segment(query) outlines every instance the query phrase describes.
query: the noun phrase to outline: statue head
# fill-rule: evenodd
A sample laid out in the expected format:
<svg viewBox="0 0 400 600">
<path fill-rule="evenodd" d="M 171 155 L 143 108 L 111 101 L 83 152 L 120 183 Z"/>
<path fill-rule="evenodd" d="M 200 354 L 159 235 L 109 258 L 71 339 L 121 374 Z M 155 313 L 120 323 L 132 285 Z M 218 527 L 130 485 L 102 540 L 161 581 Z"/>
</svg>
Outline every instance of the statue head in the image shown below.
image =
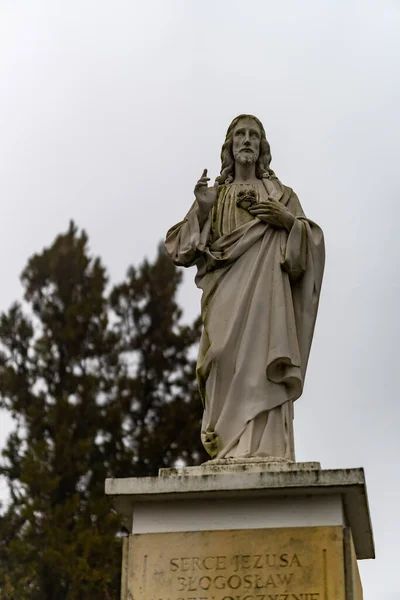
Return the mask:
<svg viewBox="0 0 400 600">
<path fill-rule="evenodd" d="M 220 185 L 232 183 L 235 173 L 235 160 L 244 164 L 251 162 L 256 162 L 256 176 L 261 179 L 270 177 L 272 173 L 269 168 L 271 160 L 271 153 L 269 144 L 267 140 L 264 128 L 259 119 L 252 115 L 242 114 L 235 118 L 229 126 L 221 152 L 221 170 L 220 175 L 217 179 Z M 249 137 L 240 134 L 242 130 L 246 129 L 250 133 Z"/>
</svg>

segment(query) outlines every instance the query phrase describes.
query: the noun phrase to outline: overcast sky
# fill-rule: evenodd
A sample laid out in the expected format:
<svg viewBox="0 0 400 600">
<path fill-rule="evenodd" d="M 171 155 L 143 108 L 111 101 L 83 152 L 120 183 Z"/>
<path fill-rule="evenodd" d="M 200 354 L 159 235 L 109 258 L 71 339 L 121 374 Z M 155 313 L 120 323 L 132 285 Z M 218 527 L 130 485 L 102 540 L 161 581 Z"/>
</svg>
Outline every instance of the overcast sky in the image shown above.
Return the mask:
<svg viewBox="0 0 400 600">
<path fill-rule="evenodd" d="M 192 201 L 194 184 L 206 166 L 212 178 L 219 173 L 219 154 L 227 126 L 238 113 L 253 113 L 263 121 L 272 150 L 272 167 L 280 179 L 296 191 L 307 215 L 321 225 L 326 235 L 327 259 L 323 290 L 304 394 L 296 404 L 295 433 L 298 461 L 318 460 L 324 468 L 365 467 L 378 559 L 360 563 L 366 600 L 399 600 L 398 563 L 400 489 L 399 474 L 399 281 L 400 37 L 400 3 L 396 0 L 238 0 L 107 0 L 0 0 L 0 242 L 1 272 L 0 311 L 22 296 L 19 276 L 29 256 L 66 229 L 71 217 L 90 234 L 92 252 L 101 255 L 113 282 L 121 281 L 129 264 L 154 256 L 157 243 L 171 225 L 182 219 Z M 188 320 L 199 312 L 199 294 L 193 283 L 194 271 L 189 270 L 180 296 Z M 12 423 L 0 412 L 0 448 L 4 445 Z"/>
</svg>

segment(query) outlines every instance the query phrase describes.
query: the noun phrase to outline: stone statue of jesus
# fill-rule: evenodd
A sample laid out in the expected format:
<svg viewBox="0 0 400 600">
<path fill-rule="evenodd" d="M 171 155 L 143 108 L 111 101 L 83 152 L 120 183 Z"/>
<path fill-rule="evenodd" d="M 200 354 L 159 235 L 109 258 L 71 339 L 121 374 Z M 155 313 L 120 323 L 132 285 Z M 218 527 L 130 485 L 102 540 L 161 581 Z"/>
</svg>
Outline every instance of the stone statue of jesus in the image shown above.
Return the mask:
<svg viewBox="0 0 400 600">
<path fill-rule="evenodd" d="M 295 460 L 293 430 L 293 403 L 302 392 L 317 312 L 324 266 L 324 243 L 322 230 L 304 215 L 300 202 L 292 189 L 282 184 L 270 168 L 271 157 L 270 148 L 262 123 L 253 115 L 239 115 L 229 126 L 221 154 L 221 174 L 209 188 L 206 168 L 194 189 L 195 200 L 184 220 L 170 229 L 166 239 L 167 251 L 177 266 L 197 266 L 196 284 L 202 291 L 201 311 L 203 324 L 197 367 L 198 386 L 204 406 L 201 437 L 204 446 L 212 458 L 233 458 L 266 457 Z"/>
</svg>

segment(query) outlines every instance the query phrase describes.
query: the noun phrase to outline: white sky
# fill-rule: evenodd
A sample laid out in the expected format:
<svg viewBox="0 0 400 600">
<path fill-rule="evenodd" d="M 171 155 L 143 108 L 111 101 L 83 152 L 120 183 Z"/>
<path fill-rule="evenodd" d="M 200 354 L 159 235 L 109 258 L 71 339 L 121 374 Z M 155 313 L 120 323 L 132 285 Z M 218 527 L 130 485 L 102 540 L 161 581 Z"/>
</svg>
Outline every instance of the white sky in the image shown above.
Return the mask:
<svg viewBox="0 0 400 600">
<path fill-rule="evenodd" d="M 1 274 L 0 311 L 22 295 L 19 276 L 29 256 L 51 242 L 73 219 L 89 233 L 93 252 L 101 255 L 113 282 L 121 281 L 129 264 L 154 256 L 157 243 L 172 224 L 181 219 L 192 201 L 192 188 L 205 166 L 213 178 L 219 171 L 219 154 L 227 126 L 233 117 L 243 112 L 256 114 L 263 122 L 273 151 L 272 167 L 282 181 L 296 190 L 307 215 L 321 225 L 326 233 L 327 263 L 320 308 L 304 394 L 296 405 L 295 429 L 298 461 L 319 460 L 324 468 L 365 467 L 378 559 L 360 563 L 366 600 L 398 600 L 398 555 L 400 486 L 398 474 L 400 408 L 397 381 L 399 328 L 397 314 L 399 294 L 399 195 L 398 190 L 400 147 L 400 3 L 395 0 L 245 0 L 147 0 L 143 2 L 131 0 L 0 0 L 0 196 L 3 208 L 0 223 Z M 199 312 L 199 294 L 188 271 L 181 297 L 187 320 Z M 0 448 L 11 428 L 8 416 L 0 413 Z"/>
</svg>

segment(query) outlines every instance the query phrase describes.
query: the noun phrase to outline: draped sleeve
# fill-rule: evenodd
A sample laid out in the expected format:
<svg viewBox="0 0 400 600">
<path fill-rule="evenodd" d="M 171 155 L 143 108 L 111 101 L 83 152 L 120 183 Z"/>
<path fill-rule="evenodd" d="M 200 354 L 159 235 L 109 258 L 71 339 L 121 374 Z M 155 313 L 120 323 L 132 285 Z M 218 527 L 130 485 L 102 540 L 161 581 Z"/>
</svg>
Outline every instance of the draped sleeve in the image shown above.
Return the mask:
<svg viewBox="0 0 400 600">
<path fill-rule="evenodd" d="M 289 276 L 291 283 L 291 291 L 296 323 L 297 335 L 301 359 L 301 369 L 304 378 L 308 361 L 317 313 L 325 263 L 325 248 L 323 231 L 317 224 L 305 216 L 298 198 L 291 188 L 286 188 L 290 194 L 286 206 L 296 218 L 295 222 L 289 234 L 284 237 L 281 267 Z"/>
<path fill-rule="evenodd" d="M 211 213 L 201 227 L 199 221 L 197 214 L 197 201 L 195 201 L 183 221 L 178 223 L 168 230 L 166 238 L 165 246 L 168 253 L 175 265 L 180 266 L 189 267 L 195 264 L 197 260 L 201 257 L 206 247 L 211 225 Z"/>
<path fill-rule="evenodd" d="M 289 188 L 285 188 L 289 193 L 289 197 L 286 204 L 287 207 L 296 218 L 294 223 L 290 232 L 282 237 L 283 242 L 281 267 L 284 271 L 288 273 L 291 281 L 295 281 L 301 278 L 304 274 L 307 268 L 307 264 L 318 262 L 324 264 L 324 241 L 322 231 L 318 225 L 306 218 L 303 211 L 299 200 L 296 194 Z M 317 280 L 322 280 L 322 273 L 317 273 Z M 315 255 L 318 255 L 319 260 L 315 261 Z"/>
</svg>

